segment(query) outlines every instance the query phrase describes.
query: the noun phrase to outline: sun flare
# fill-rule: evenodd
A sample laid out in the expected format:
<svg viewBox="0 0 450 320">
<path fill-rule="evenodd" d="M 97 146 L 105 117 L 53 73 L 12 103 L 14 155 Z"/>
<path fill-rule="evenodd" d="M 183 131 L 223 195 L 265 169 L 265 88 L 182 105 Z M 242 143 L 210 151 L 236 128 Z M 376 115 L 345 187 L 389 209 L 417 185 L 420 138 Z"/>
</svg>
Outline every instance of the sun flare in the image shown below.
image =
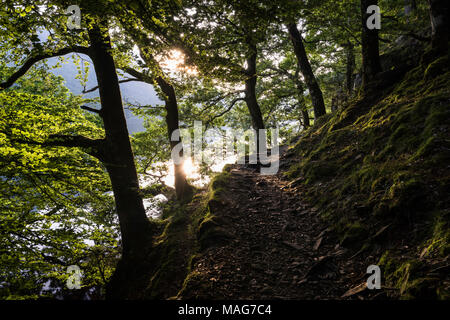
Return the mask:
<svg viewBox="0 0 450 320">
<path fill-rule="evenodd" d="M 186 175 L 188 178 L 192 178 L 194 176 L 198 173 L 198 168 L 193 162 L 191 158 L 188 158 L 184 161 L 183 166 L 183 170 Z"/>
<path fill-rule="evenodd" d="M 177 49 L 172 49 L 161 59 L 160 64 L 164 71 L 172 74 L 181 72 L 191 76 L 194 75 L 194 76 L 198 74 L 198 72 L 196 68 L 192 66 L 185 65 L 185 56 L 183 52 Z"/>
</svg>

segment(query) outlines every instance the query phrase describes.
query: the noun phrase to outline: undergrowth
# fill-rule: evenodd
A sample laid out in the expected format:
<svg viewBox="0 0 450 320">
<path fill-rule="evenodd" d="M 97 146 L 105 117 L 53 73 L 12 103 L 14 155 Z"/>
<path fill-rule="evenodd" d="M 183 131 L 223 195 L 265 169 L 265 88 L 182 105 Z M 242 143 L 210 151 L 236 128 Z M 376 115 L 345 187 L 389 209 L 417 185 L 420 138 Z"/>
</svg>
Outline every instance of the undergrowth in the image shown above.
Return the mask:
<svg viewBox="0 0 450 320">
<path fill-rule="evenodd" d="M 202 276 L 192 272 L 192 266 L 196 259 L 201 256 L 206 249 L 212 246 L 219 245 L 228 239 L 228 234 L 224 226 L 224 222 L 214 215 L 214 206 L 220 205 L 220 196 L 224 191 L 229 174 L 225 171 L 212 178 L 208 191 L 197 190 L 191 202 L 183 204 L 175 202 L 169 202 L 165 208 L 160 221 L 154 222 L 160 231 L 159 235 L 153 239 L 153 246 L 148 257 L 149 265 L 148 272 L 152 275 L 146 287 L 143 298 L 152 299 L 175 299 L 187 289 L 191 290 L 192 281 Z M 201 280 L 194 283 L 201 284 Z"/>
</svg>

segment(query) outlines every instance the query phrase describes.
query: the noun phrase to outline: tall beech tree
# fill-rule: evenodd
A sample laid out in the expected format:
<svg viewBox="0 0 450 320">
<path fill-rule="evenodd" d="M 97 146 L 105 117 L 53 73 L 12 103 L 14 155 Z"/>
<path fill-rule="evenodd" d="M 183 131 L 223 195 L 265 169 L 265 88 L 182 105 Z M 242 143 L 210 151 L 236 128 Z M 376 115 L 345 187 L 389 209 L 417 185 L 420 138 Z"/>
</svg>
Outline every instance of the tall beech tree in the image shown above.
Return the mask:
<svg viewBox="0 0 450 320">
<path fill-rule="evenodd" d="M 67 266 L 78 265 L 84 272 L 82 291 L 92 291 L 105 284 L 115 267 L 119 247 L 117 240 L 120 236 L 112 197 L 107 192 L 111 190 L 108 177 L 98 161 L 77 148 L 63 148 L 30 144 L 29 141 L 42 142 L 47 140 L 48 136 L 57 133 L 82 133 L 87 136 L 102 138 L 103 130 L 98 126 L 97 117 L 78 107 L 89 102 L 69 92 L 62 78 L 52 74 L 43 67 L 34 67 L 16 82 L 14 87 L 0 91 L 0 209 L 0 276 L 2 283 L 0 290 L 1 299 L 34 298 L 38 295 L 47 295 L 58 286 L 64 287 L 67 277 Z M 0 74 L 10 74 L 11 70 L 0 68 Z"/>
<path fill-rule="evenodd" d="M 179 111 L 177 98 L 175 88 L 172 84 L 169 76 L 164 73 L 157 60 L 154 54 L 167 54 L 174 41 L 170 34 L 171 18 L 179 9 L 178 4 L 172 1 L 162 1 L 164 2 L 145 3 L 140 3 L 137 7 L 132 5 L 125 4 L 115 6 L 115 14 L 116 18 L 120 23 L 124 33 L 121 40 L 124 44 L 124 48 L 128 51 L 134 51 L 130 43 L 134 44 L 138 49 L 140 57 L 143 61 L 139 71 L 135 66 L 127 65 L 121 66 L 122 69 L 140 81 L 159 87 L 161 96 L 165 103 L 165 117 L 170 148 L 172 152 L 176 152 L 176 148 L 181 147 L 174 161 L 174 175 L 176 195 L 179 200 L 188 200 L 192 194 L 193 189 L 188 183 L 183 167 L 183 153 L 182 139 L 180 135 L 175 139 L 174 135 L 179 129 Z M 158 20 L 152 19 L 155 3 L 166 13 L 166 16 L 160 16 Z M 128 14 L 131 12 L 135 14 Z"/>
<path fill-rule="evenodd" d="M 98 25 L 96 24 L 88 31 L 91 44 L 87 52 L 88 56 L 92 59 L 98 83 L 101 106 L 99 113 L 103 121 L 105 129 L 105 140 L 96 145 L 97 154 L 109 173 L 113 189 L 121 229 L 123 245 L 123 253 L 126 255 L 134 251 L 140 251 L 146 245 L 150 231 L 150 225 L 147 218 L 139 190 L 139 184 L 135 166 L 124 113 L 118 78 L 114 61 L 111 55 L 111 45 L 108 33 L 108 24 L 102 20 Z"/>
<path fill-rule="evenodd" d="M 183 141 L 180 136 L 177 140 L 171 141 L 174 134 L 179 128 L 179 117 L 178 104 L 175 89 L 171 83 L 169 77 L 165 75 L 151 52 L 162 52 L 169 49 L 165 41 L 160 41 L 161 37 L 168 36 L 164 31 L 167 28 L 161 26 L 161 21 L 167 17 L 160 15 L 156 18 L 154 17 L 155 5 L 168 16 L 175 14 L 178 7 L 173 1 L 156 1 L 150 4 L 140 3 L 133 3 L 115 4 L 111 6 L 110 11 L 120 23 L 121 29 L 121 36 L 118 36 L 117 31 L 115 42 L 118 42 L 121 58 L 125 56 L 129 58 L 133 55 L 134 45 L 139 49 L 140 57 L 143 61 L 144 65 L 136 66 L 136 64 L 130 64 L 130 59 L 121 59 L 116 67 L 135 77 L 123 80 L 119 82 L 132 81 L 141 81 L 157 87 L 161 92 L 161 99 L 165 101 L 165 117 L 168 135 L 169 144 L 172 150 Z M 179 162 L 174 162 L 174 174 L 176 195 L 179 200 L 186 200 L 191 196 L 193 190 L 186 179 L 186 175 L 183 169 L 183 147 L 179 151 Z M 93 91 L 100 88 L 96 87 L 87 91 Z M 151 50 L 147 49 L 151 46 Z"/>
<path fill-rule="evenodd" d="M 322 92 L 317 81 L 315 76 L 313 72 L 304 46 L 302 37 L 295 23 L 288 23 L 287 26 L 289 33 L 300 68 L 302 74 L 305 80 L 305 82 L 310 92 L 312 102 L 314 110 L 314 115 L 316 119 L 325 114 L 326 112 L 325 105 Z"/>
<path fill-rule="evenodd" d="M 246 77 L 245 82 L 245 88 L 244 92 L 245 96 L 244 101 L 245 101 L 252 119 L 252 126 L 257 132 L 261 129 L 265 129 L 264 121 L 263 120 L 261 110 L 257 100 L 256 88 L 257 82 L 257 46 L 253 42 L 254 40 L 250 37 L 246 39 L 246 43 L 248 46 L 248 51 L 246 57 L 246 64 L 247 66 L 244 71 L 243 71 Z"/>
<path fill-rule="evenodd" d="M 146 48 L 140 48 L 141 56 L 144 60 L 149 68 L 155 70 L 156 68 L 156 75 L 152 76 L 147 73 L 141 72 L 133 68 L 129 67 L 124 68 L 125 71 L 139 80 L 153 85 L 156 83 L 159 87 L 162 93 L 162 97 L 165 103 L 165 119 L 170 147 L 172 152 L 176 152 L 177 145 L 182 144 L 183 143 L 181 135 L 175 136 L 174 134 L 180 129 L 179 124 L 179 111 L 176 93 L 174 86 L 171 83 L 169 78 L 165 75 L 152 55 L 148 51 Z M 189 199 L 193 192 L 193 188 L 189 184 L 186 178 L 186 175 L 183 169 L 183 146 L 178 151 L 177 159 L 174 159 L 174 181 L 176 194 L 178 199 L 183 201 Z"/>
<path fill-rule="evenodd" d="M 171 83 L 167 79 L 162 76 L 158 76 L 156 79 L 157 83 L 164 95 L 166 114 L 166 123 L 168 132 L 168 136 L 170 140 L 170 145 L 172 152 L 175 150 L 177 145 L 183 143 L 181 136 L 180 134 L 176 140 L 173 134 L 179 130 L 179 113 L 177 99 L 175 90 Z M 193 192 L 192 188 L 187 181 L 183 166 L 183 162 L 177 162 L 174 158 L 174 172 L 175 186 L 177 197 L 180 200 L 189 199 Z M 183 156 L 183 147 L 178 151 L 178 155 L 181 159 Z"/>
</svg>

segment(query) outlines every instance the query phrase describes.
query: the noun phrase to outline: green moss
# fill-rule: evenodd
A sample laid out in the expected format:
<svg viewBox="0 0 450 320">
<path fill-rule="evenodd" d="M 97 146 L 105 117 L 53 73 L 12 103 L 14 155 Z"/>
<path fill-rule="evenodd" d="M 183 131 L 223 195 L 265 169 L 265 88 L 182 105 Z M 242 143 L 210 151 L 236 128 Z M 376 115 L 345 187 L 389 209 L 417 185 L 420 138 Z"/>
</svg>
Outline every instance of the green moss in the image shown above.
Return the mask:
<svg viewBox="0 0 450 320">
<path fill-rule="evenodd" d="M 345 245 L 346 246 L 351 245 L 355 243 L 358 243 L 365 238 L 366 235 L 368 230 L 359 222 L 355 222 L 353 223 L 346 224 L 339 230 L 340 229 L 337 230 L 344 234 L 343 235 L 341 239 L 341 245 Z"/>
<path fill-rule="evenodd" d="M 439 300 L 443 300 L 447 301 L 450 300 L 450 288 L 447 283 L 447 285 L 442 285 L 438 287 L 436 291 L 437 297 Z"/>
<path fill-rule="evenodd" d="M 300 176 L 302 167 L 302 163 L 297 163 L 293 165 L 284 173 L 284 176 L 288 179 L 294 180 Z"/>
<path fill-rule="evenodd" d="M 438 279 L 430 277 L 424 276 L 422 271 L 425 266 L 423 260 L 413 259 L 406 260 L 389 251 L 386 251 L 383 255 L 378 263 L 383 272 L 384 280 L 386 287 L 396 288 L 398 291 L 392 293 L 397 295 L 402 299 L 419 299 L 417 298 L 435 299 L 437 296 L 436 284 Z"/>
<path fill-rule="evenodd" d="M 432 155 L 433 150 L 436 148 L 438 141 L 435 137 L 431 136 L 423 143 L 421 145 L 414 154 L 412 159 L 417 159 L 425 157 Z"/>
<path fill-rule="evenodd" d="M 404 289 L 404 299 L 425 299 L 434 300 L 438 298 L 437 293 L 436 286 L 440 279 L 435 278 L 426 277 L 417 279 L 408 283 Z"/>
<path fill-rule="evenodd" d="M 226 229 L 227 222 L 222 218 L 215 215 L 223 206 L 222 198 L 227 189 L 228 182 L 231 176 L 230 172 L 222 172 L 213 177 L 210 184 L 210 188 L 207 205 L 207 214 L 198 221 L 197 238 L 200 246 L 200 250 L 203 251 L 210 247 L 224 245 L 233 237 Z"/>
<path fill-rule="evenodd" d="M 422 251 L 425 257 L 436 255 L 438 256 L 445 257 L 450 254 L 450 220 L 448 217 L 449 214 L 448 211 L 437 211 L 435 214 L 435 219 L 430 239 L 427 240 L 422 247 Z"/>
<path fill-rule="evenodd" d="M 448 164 L 450 160 L 450 141 L 448 137 L 450 130 L 450 75 L 447 57 L 427 63 L 426 67 L 418 66 L 410 71 L 397 83 L 391 87 L 377 93 L 376 97 L 368 96 L 350 103 L 348 107 L 329 115 L 326 122 L 320 122 L 305 132 L 292 150 L 298 159 L 285 173 L 286 179 L 306 178 L 302 197 L 318 208 L 322 218 L 335 228 L 343 245 L 363 244 L 367 246 L 376 241 L 385 241 L 396 237 L 413 238 L 417 247 L 411 246 L 420 252 L 411 253 L 409 258 L 401 257 L 394 251 L 390 257 L 383 256 L 380 263 L 384 264 L 384 271 L 389 283 L 404 297 L 419 297 L 427 293 L 428 288 L 441 288 L 439 295 L 445 297 L 448 290 L 443 286 L 434 284 L 433 278 L 419 272 L 423 263 L 418 257 L 422 250 L 427 249 L 426 257 L 444 257 L 450 253 L 450 219 L 448 211 L 448 187 L 450 183 L 448 176 Z M 373 235 L 384 225 L 390 225 L 390 231 L 381 239 Z M 420 226 L 420 232 L 411 230 L 413 225 Z"/>
<path fill-rule="evenodd" d="M 429 64 L 429 65 L 426 69 L 424 75 L 424 79 L 427 81 L 434 79 L 439 75 L 443 73 L 447 70 L 449 69 L 449 60 L 448 56 L 444 56 Z"/>
<path fill-rule="evenodd" d="M 327 177 L 335 175 L 338 169 L 338 168 L 334 163 L 326 161 L 309 161 L 305 166 L 304 172 L 304 176 L 307 178 L 306 182 L 311 183 Z"/>
<path fill-rule="evenodd" d="M 151 279 L 146 289 L 145 296 L 148 298 L 168 298 L 176 294 L 178 290 L 175 284 L 181 285 L 184 278 L 183 273 L 186 274 L 187 258 L 185 254 L 181 254 L 182 251 L 188 251 L 192 249 L 192 244 L 189 240 L 188 231 L 188 225 L 190 221 L 186 211 L 186 206 L 175 205 L 165 209 L 164 215 L 166 218 L 160 223 L 163 230 L 160 235 L 154 238 L 153 245 L 148 261 L 151 261 L 150 266 Z"/>
<path fill-rule="evenodd" d="M 201 273 L 197 272 L 190 272 L 185 279 L 181 288 L 177 296 L 177 300 L 185 296 L 193 297 L 199 299 L 203 298 L 205 293 L 210 292 L 212 289 L 210 281 L 204 277 Z"/>
<path fill-rule="evenodd" d="M 162 233 L 154 239 L 154 248 L 148 261 L 153 261 L 152 277 L 146 291 L 146 298 L 168 298 L 175 299 L 180 296 L 194 292 L 208 291 L 202 275 L 194 270 L 195 262 L 207 248 L 227 243 L 233 236 L 227 231 L 227 221 L 215 214 L 222 206 L 223 197 L 226 192 L 230 177 L 230 167 L 212 178 L 208 191 L 194 195 L 190 203 L 180 204 L 170 203 L 164 211 L 163 220 L 159 222 Z"/>
<path fill-rule="evenodd" d="M 210 190 L 215 191 L 219 190 L 217 189 L 222 189 L 227 186 L 227 184 L 231 175 L 229 172 L 224 172 L 216 174 L 211 180 L 210 185 Z"/>
</svg>

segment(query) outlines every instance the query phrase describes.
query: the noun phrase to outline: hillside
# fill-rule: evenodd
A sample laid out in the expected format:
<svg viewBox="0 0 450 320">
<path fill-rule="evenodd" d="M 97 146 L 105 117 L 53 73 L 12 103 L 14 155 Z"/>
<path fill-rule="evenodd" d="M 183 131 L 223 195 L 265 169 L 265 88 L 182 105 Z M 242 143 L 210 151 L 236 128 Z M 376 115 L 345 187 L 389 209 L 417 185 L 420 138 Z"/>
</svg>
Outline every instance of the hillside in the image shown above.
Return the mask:
<svg viewBox="0 0 450 320">
<path fill-rule="evenodd" d="M 127 285 L 120 281 L 111 283 L 111 289 L 119 284 L 122 297 L 126 286 L 129 298 L 277 299 L 361 299 L 420 298 L 445 299 L 449 297 L 450 279 L 448 275 L 450 239 L 449 227 L 450 155 L 449 125 L 450 77 L 447 57 L 408 70 L 383 74 L 370 96 L 356 97 L 341 109 L 322 118 L 281 156 L 281 172 L 276 176 L 260 176 L 258 170 L 240 165 L 228 165 L 222 174 L 215 177 L 207 191 L 199 192 L 190 204 L 166 208 L 165 219 L 158 224 L 161 232 L 155 239 L 149 265 L 139 265 L 140 282 Z M 382 290 L 368 290 L 365 286 L 367 266 L 379 265 L 382 272 Z"/>
</svg>

